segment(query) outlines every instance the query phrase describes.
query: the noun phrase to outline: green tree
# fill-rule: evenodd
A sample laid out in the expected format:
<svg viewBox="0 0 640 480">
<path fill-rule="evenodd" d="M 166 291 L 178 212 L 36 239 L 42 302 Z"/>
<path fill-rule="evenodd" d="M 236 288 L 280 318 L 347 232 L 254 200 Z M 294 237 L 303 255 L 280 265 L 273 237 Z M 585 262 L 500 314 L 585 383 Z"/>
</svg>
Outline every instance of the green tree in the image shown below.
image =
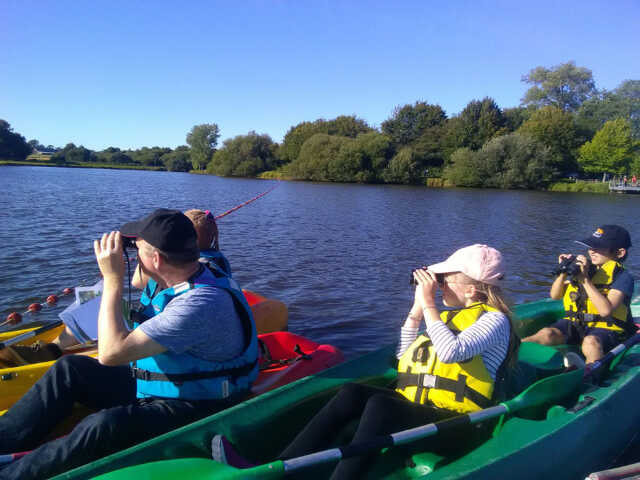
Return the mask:
<svg viewBox="0 0 640 480">
<path fill-rule="evenodd" d="M 483 182 L 483 186 L 488 187 L 519 189 L 527 189 L 544 187 L 551 181 L 554 175 L 553 165 L 553 155 L 550 148 L 528 136 L 515 133 L 494 138 L 485 144 L 478 153 L 480 162 L 484 164 L 483 170 L 486 177 Z"/>
<path fill-rule="evenodd" d="M 503 114 L 505 118 L 505 126 L 508 132 L 513 132 L 517 130 L 520 126 L 530 118 L 532 113 L 533 113 L 533 109 L 530 108 L 518 107 L 503 109 Z"/>
<path fill-rule="evenodd" d="M 413 105 L 408 104 L 401 107 L 397 106 L 394 110 L 392 117 L 384 121 L 381 126 L 382 132 L 390 137 L 396 146 L 402 147 L 410 144 L 415 141 L 428 129 L 435 126 L 444 124 L 447 118 L 445 113 L 439 105 L 433 105 L 423 102 L 417 102 Z"/>
<path fill-rule="evenodd" d="M 417 156 L 411 147 L 404 147 L 392 158 L 387 167 L 382 173 L 383 180 L 388 183 L 407 184 L 417 184 L 422 182 L 425 177 L 425 172 L 421 165 Z"/>
<path fill-rule="evenodd" d="M 554 156 L 553 167 L 561 174 L 573 172 L 577 169 L 576 161 L 577 149 L 584 140 L 579 134 L 574 123 L 573 115 L 554 106 L 546 106 L 534 112 L 529 119 L 520 128 L 517 132 L 530 136 L 550 148 Z"/>
<path fill-rule="evenodd" d="M 630 121 L 623 119 L 616 119 L 607 122 L 595 135 L 592 141 L 586 143 L 580 148 L 578 161 L 583 170 L 588 173 L 599 174 L 604 172 L 615 175 L 628 174 L 634 158 L 634 143 L 631 134 Z"/>
<path fill-rule="evenodd" d="M 640 139 L 640 80 L 627 80 L 614 90 L 610 92 L 604 91 L 588 100 L 583 103 L 577 113 L 577 122 L 593 135 L 598 130 L 608 121 L 618 118 L 628 119 L 631 123 L 632 135 L 635 139 Z"/>
<path fill-rule="evenodd" d="M 523 82 L 533 85 L 526 91 L 521 103 L 526 106 L 530 105 L 535 107 L 554 106 L 565 111 L 576 111 L 581 104 L 597 93 L 591 70 L 581 67 L 576 67 L 575 62 L 571 61 L 548 69 L 539 65 L 521 78 Z"/>
<path fill-rule="evenodd" d="M 458 148 L 469 148 L 473 150 L 479 150 L 489 139 L 506 133 L 506 120 L 500 108 L 492 98 L 487 97 L 480 101 L 476 100 L 470 101 L 460 114 L 450 119 L 447 123 L 444 136 L 444 155 L 447 157 Z"/>
<path fill-rule="evenodd" d="M 0 159 L 13 160 L 24 160 L 32 151 L 32 147 L 28 144 L 23 136 L 13 131 L 10 125 L 7 121 L 0 119 Z"/>
<path fill-rule="evenodd" d="M 167 170 L 172 171 L 187 172 L 192 169 L 190 148 L 186 146 L 179 146 L 174 150 L 161 156 L 161 160 Z"/>
<path fill-rule="evenodd" d="M 314 135 L 320 133 L 336 136 L 341 136 L 353 138 L 360 134 L 369 132 L 373 130 L 365 121 L 354 116 L 340 116 L 332 120 L 319 119 L 313 122 L 303 122 L 289 129 L 285 135 L 283 141 L 278 150 L 277 155 L 283 163 L 290 163 L 297 159 L 304 143 Z"/>
<path fill-rule="evenodd" d="M 484 179 L 483 170 L 475 151 L 468 148 L 459 148 L 452 154 L 448 163 L 443 172 L 443 178 L 454 185 L 462 187 L 482 187 Z"/>
<path fill-rule="evenodd" d="M 207 124 L 195 125 L 187 135 L 186 141 L 191 148 L 191 162 L 194 169 L 199 170 L 205 167 L 210 160 L 217 144 L 218 139 L 220 135 L 218 124 Z"/>
<path fill-rule="evenodd" d="M 255 176 L 265 171 L 275 169 L 278 164 L 275 154 L 275 145 L 270 136 L 265 134 L 260 135 L 252 131 L 245 135 L 240 135 L 225 141 L 222 148 L 216 151 L 207 167 L 207 172 L 217 175 L 250 177 Z"/>
<path fill-rule="evenodd" d="M 346 137 L 326 134 L 324 133 L 317 133 L 305 141 L 296 160 L 290 163 L 287 168 L 287 171 L 293 178 L 317 181 L 331 181 L 334 174 L 340 169 L 337 165 L 333 164 L 331 168 L 331 174 L 329 166 L 333 159 L 339 156 L 341 148 L 347 143 L 353 140 Z"/>
</svg>

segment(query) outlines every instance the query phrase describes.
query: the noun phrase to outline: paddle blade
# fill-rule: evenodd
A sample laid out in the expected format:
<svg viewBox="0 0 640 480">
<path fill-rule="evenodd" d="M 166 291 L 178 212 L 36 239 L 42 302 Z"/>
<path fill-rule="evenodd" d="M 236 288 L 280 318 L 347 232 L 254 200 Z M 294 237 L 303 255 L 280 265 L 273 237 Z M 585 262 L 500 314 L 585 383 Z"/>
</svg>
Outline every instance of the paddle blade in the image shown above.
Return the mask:
<svg viewBox="0 0 640 480">
<path fill-rule="evenodd" d="M 202 480 L 269 479 L 282 478 L 284 474 L 283 461 L 277 461 L 247 469 L 239 469 L 204 458 L 185 458 L 152 462 L 124 468 L 95 477 L 102 480 L 174 480 L 178 478 L 188 479 L 195 478 Z"/>
<path fill-rule="evenodd" d="M 526 408 L 543 405 L 551 401 L 557 401 L 573 393 L 581 385 L 584 373 L 584 369 L 579 369 L 548 377 L 540 380 L 529 387 L 513 399 L 502 403 L 508 409 L 509 414 Z"/>
</svg>

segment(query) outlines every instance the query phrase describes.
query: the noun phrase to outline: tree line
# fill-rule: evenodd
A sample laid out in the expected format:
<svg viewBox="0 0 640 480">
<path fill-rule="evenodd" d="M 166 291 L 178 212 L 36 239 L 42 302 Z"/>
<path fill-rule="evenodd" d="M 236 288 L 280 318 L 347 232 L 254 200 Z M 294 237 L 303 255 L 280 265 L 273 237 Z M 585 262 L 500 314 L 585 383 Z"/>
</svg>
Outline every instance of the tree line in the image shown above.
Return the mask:
<svg viewBox="0 0 640 480">
<path fill-rule="evenodd" d="M 280 177 L 304 180 L 346 182 L 419 184 L 429 177 L 439 177 L 456 186 L 512 188 L 542 188 L 559 178 L 570 176 L 628 175 L 640 172 L 640 80 L 627 80 L 611 91 L 597 89 L 591 71 L 571 61 L 551 68 L 536 67 L 521 78 L 529 86 L 518 107 L 502 109 L 491 97 L 471 100 L 460 113 L 449 117 L 440 105 L 422 101 L 396 107 L 389 118 L 376 128 L 354 115 L 345 115 L 329 120 L 304 121 L 290 128 L 279 145 L 269 135 L 253 132 L 228 139 L 218 148 L 219 128 L 215 123 L 194 126 L 186 137 L 186 145 L 173 149 L 156 147 L 122 151 L 112 147 L 97 153 L 70 143 L 52 156 L 54 162 L 134 164 L 176 171 L 203 170 L 214 175 L 252 177 L 271 171 Z M 3 132 L 0 138 L 0 158 L 7 158 L 3 151 L 6 143 Z M 16 142 L 8 123 L 4 121 L 0 129 L 7 127 Z"/>
</svg>

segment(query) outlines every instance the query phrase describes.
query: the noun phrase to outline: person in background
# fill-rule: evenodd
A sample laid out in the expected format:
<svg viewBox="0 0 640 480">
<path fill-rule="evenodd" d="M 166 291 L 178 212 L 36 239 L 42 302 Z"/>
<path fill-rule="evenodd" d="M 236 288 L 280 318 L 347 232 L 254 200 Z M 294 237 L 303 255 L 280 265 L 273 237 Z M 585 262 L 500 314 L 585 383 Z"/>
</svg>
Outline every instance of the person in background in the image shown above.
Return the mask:
<svg viewBox="0 0 640 480">
<path fill-rule="evenodd" d="M 549 326 L 522 340 L 547 345 L 569 344 L 580 346 L 587 363 L 595 362 L 601 358 L 611 349 L 633 333 L 635 329 L 630 309 L 630 303 L 634 288 L 634 277 L 622 266 L 632 244 L 628 231 L 619 225 L 604 225 L 597 228 L 589 238 L 576 242 L 587 247 L 588 256 L 582 255 L 575 256 L 565 253 L 559 255 L 558 260 L 559 264 L 568 266 L 574 262 L 578 267 L 574 275 L 570 275 L 566 268 L 561 268 L 551 287 L 550 298 L 563 300 L 566 317 Z M 584 363 L 577 354 L 571 352 L 566 356 L 566 361 L 580 366 Z"/>
<path fill-rule="evenodd" d="M 190 220 L 178 210 L 158 209 L 143 219 L 123 225 L 120 230 L 107 233 L 94 243 L 94 251 L 104 282 L 98 321 L 98 359 L 77 354 L 61 357 L 31 389 L 0 418 L 0 454 L 36 448 L 24 457 L 0 468 L 0 479 L 36 479 L 47 478 L 141 442 L 221 410 L 245 399 L 258 372 L 258 343 L 252 314 L 237 283 L 225 275 L 218 276 L 200 263 L 195 230 Z M 127 329 L 122 320 L 122 295 L 124 275 L 123 236 L 135 239 L 141 273 L 154 281 L 162 288 L 144 307 L 132 331 Z M 75 402 L 98 411 L 83 419 L 68 435 L 38 446 L 58 424 L 70 415 Z"/>
<path fill-rule="evenodd" d="M 414 271 L 413 276 L 417 284 L 412 308 L 402 328 L 397 355 L 399 362 L 396 390 L 361 384 L 350 383 L 343 386 L 336 396 L 325 405 L 280 455 L 281 459 L 292 458 L 327 448 L 346 424 L 359 417 L 359 423 L 352 442 L 364 442 L 377 435 L 387 434 L 489 407 L 499 401 L 504 373 L 515 363 L 519 341 L 513 329 L 508 308 L 504 300 L 499 286 L 504 275 L 504 266 L 500 252 L 485 245 L 476 244 L 458 250 L 445 261 Z M 332 479 L 346 479 L 363 478 L 368 465 L 373 462 L 374 456 L 364 455 L 341 460 L 333 472 Z M 251 462 L 242 457 L 224 436 L 216 435 L 212 441 L 213 459 L 242 468 L 251 466 Z M 439 311 L 434 295 L 439 287 L 442 292 L 443 303 L 454 310 Z M 460 434 L 463 438 L 474 430 L 470 425 L 469 430 Z M 417 334 L 421 326 L 426 326 L 426 334 Z M 466 384 L 459 384 L 461 376 L 466 376 Z"/>
<path fill-rule="evenodd" d="M 205 211 L 196 209 L 186 210 L 185 214 L 192 222 L 198 236 L 198 246 L 202 258 L 213 262 L 227 274 L 231 276 L 231 267 L 228 261 L 219 249 L 218 230 L 214 215 L 208 210 Z"/>
</svg>

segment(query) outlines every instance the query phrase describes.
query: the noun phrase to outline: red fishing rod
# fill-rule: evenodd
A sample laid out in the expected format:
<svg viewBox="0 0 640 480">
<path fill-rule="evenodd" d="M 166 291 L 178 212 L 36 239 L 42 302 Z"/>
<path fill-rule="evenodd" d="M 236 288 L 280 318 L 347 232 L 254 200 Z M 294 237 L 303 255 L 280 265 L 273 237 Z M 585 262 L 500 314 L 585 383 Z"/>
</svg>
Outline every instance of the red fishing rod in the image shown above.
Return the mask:
<svg viewBox="0 0 640 480">
<path fill-rule="evenodd" d="M 249 204 L 254 201 L 264 196 L 273 190 L 277 187 L 279 183 L 276 183 L 272 188 L 262 193 L 243 203 L 234 207 L 231 209 L 219 215 L 215 216 L 216 221 L 217 220 L 235 211 L 244 206 Z"/>
</svg>

